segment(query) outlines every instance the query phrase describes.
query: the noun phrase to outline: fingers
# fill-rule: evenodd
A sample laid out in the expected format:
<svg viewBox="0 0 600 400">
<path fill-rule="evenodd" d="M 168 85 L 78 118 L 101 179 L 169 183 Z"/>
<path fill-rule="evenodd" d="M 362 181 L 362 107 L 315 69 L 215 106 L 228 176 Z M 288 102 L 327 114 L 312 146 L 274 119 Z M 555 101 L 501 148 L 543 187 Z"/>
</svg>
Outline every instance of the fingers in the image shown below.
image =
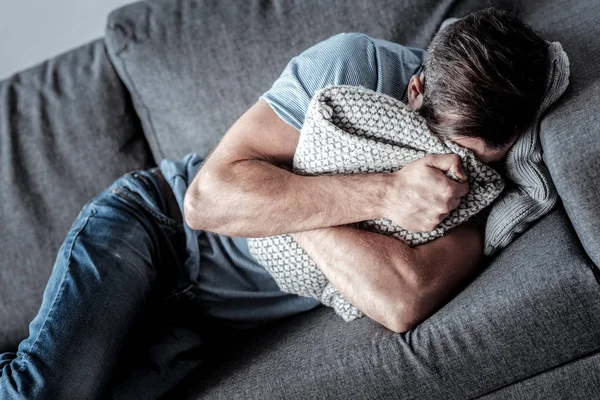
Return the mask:
<svg viewBox="0 0 600 400">
<path fill-rule="evenodd" d="M 450 202 L 450 206 L 452 210 L 456 209 L 460 205 L 461 199 L 459 198 L 452 198 Z"/>
<path fill-rule="evenodd" d="M 450 171 L 462 181 L 466 183 L 467 176 L 462 167 L 460 155 L 454 154 L 430 154 L 425 157 L 427 164 L 438 169 L 442 171 Z"/>
<path fill-rule="evenodd" d="M 461 182 L 457 182 L 452 180 L 448 178 L 449 182 L 449 185 L 452 187 L 451 192 L 452 197 L 461 197 L 465 195 L 469 192 L 470 188 L 470 187 L 467 181 Z"/>
<path fill-rule="evenodd" d="M 461 199 L 459 198 L 450 198 L 442 207 L 441 205 L 438 211 L 440 213 L 438 214 L 441 218 L 440 220 L 446 217 L 454 210 L 460 205 Z"/>
<path fill-rule="evenodd" d="M 466 174 L 462 168 L 462 166 L 460 162 L 460 157 L 459 160 L 458 164 L 453 164 L 451 168 L 450 167 L 450 171 L 454 173 L 455 176 L 463 182 L 467 182 L 467 178 Z"/>
<path fill-rule="evenodd" d="M 452 211 L 456 209 L 460 205 L 461 199 L 459 198 L 453 198 L 448 202 L 449 211 L 445 212 L 439 214 L 438 218 L 439 220 L 438 224 L 440 223 L 448 217 Z M 435 229 L 434 227 L 432 230 Z"/>
</svg>

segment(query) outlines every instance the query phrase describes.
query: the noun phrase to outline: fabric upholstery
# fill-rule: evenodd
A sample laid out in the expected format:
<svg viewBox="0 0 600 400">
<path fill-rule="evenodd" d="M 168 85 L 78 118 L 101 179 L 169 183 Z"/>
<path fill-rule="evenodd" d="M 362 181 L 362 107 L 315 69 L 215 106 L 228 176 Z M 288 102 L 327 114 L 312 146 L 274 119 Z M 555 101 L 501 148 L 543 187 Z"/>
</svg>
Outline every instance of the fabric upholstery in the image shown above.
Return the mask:
<svg viewBox="0 0 600 400">
<path fill-rule="evenodd" d="M 597 398 L 600 391 L 600 351 L 570 362 L 558 368 L 554 368 L 511 385 L 499 389 L 479 398 L 483 400 L 542 400 L 553 399 L 586 400 Z"/>
<path fill-rule="evenodd" d="M 244 338 L 232 346 L 229 357 L 181 385 L 188 398 L 226 399 L 305 398 L 466 398 L 501 390 L 517 399 L 544 392 L 537 385 L 549 385 L 547 393 L 582 398 L 597 389 L 597 375 L 590 374 L 585 356 L 599 350 L 598 285 L 583 247 L 596 264 L 600 264 L 599 183 L 598 167 L 599 153 L 600 64 L 594 62 L 600 49 L 597 0 L 409 0 L 301 2 L 283 1 L 155 0 L 129 5 L 110 14 L 105 38 L 112 63 L 128 89 L 122 86 L 106 58 L 102 41 L 96 41 L 0 82 L 0 172 L 2 211 L 0 215 L 0 237 L 4 241 L 0 266 L 0 348 L 13 347 L 24 334 L 41 301 L 41 293 L 60 243 L 82 204 L 124 171 L 154 165 L 161 157 L 178 158 L 193 150 L 206 156 L 233 122 L 269 88 L 290 59 L 313 44 L 340 32 L 360 32 L 415 47 L 425 47 L 443 19 L 492 5 L 522 13 L 525 20 L 551 40 L 561 42 L 571 61 L 571 83 L 565 95 L 541 122 L 543 154 L 563 203 L 498 255 L 482 274 L 432 317 L 406 335 L 393 334 L 366 317 L 350 324 L 335 318 L 331 309 L 323 308 L 283 320 Z M 143 139 L 138 116 L 153 154 Z M 578 379 L 559 379 L 561 372 Z"/>
<path fill-rule="evenodd" d="M 432 316 L 406 334 L 394 334 L 367 317 L 348 323 L 336 317 L 332 309 L 324 307 L 267 326 L 241 342 L 222 363 L 185 382 L 189 399 L 296 399 L 464 399 L 479 396 L 597 351 L 600 338 L 600 319 L 599 286 L 593 275 L 594 267 L 579 245 L 562 208 L 558 208 L 539 221 L 504 250 L 454 298 Z"/>
<path fill-rule="evenodd" d="M 332 0 L 328 2 L 254 1 L 243 2 L 199 0 L 168 1 L 150 0 L 124 7 L 110 14 L 105 35 L 112 63 L 129 89 L 156 160 L 182 157 L 191 150 L 206 156 L 235 120 L 271 86 L 290 59 L 315 43 L 340 32 L 357 32 L 423 49 L 446 17 L 462 17 L 471 11 L 492 5 L 517 12 L 550 41 L 559 41 L 571 60 L 571 82 L 567 92 L 540 122 L 543 155 L 563 203 L 495 257 L 483 274 L 434 316 L 406 336 L 393 336 L 368 318 L 348 324 L 335 318 L 330 309 L 318 309 L 283 322 L 250 338 L 221 367 L 209 370 L 210 377 L 188 381 L 190 398 L 314 398 L 347 398 L 350 392 L 354 398 L 464 398 L 464 394 L 482 395 L 597 350 L 597 282 L 590 269 L 594 267 L 575 238 L 575 233 L 596 264 L 600 264 L 599 181 L 598 167 L 600 143 L 597 139 L 600 75 L 600 65 L 593 62 L 599 49 L 596 1 L 588 0 L 567 3 L 562 0 L 387 0 L 376 2 Z M 580 383 L 566 386 L 574 395 L 585 386 Z M 559 240 L 561 231 L 569 234 Z M 297 365 L 304 366 L 298 375 Z"/>
<path fill-rule="evenodd" d="M 115 11 L 109 16 L 106 33 L 107 46 L 113 63 L 131 92 L 155 158 L 181 158 L 191 150 L 206 156 L 235 120 L 253 104 L 274 82 L 290 59 L 317 42 L 340 32 L 363 32 L 375 38 L 386 37 L 403 44 L 424 46 L 438 27 L 452 1 L 381 1 L 376 8 L 369 2 L 360 1 L 304 2 L 280 1 L 212 1 L 208 0 L 162 1 L 158 0 L 135 3 Z"/>
<path fill-rule="evenodd" d="M 600 183 L 600 64 L 596 62 L 597 56 L 600 52 L 600 26 L 596 22 L 599 14 L 597 1 L 576 1 L 565 10 L 560 9 L 561 3 L 557 1 L 541 6 L 532 16 L 532 23 L 544 27 L 543 32 L 561 41 L 571 60 L 571 82 L 565 94 L 558 104 L 541 123 L 543 156 L 565 208 L 581 242 L 596 265 L 600 267 Z"/>
<path fill-rule="evenodd" d="M 42 293 L 52 269 L 57 252 L 68 230 L 84 203 L 111 183 L 116 177 L 129 170 L 154 164 L 128 94 L 107 58 L 103 41 L 97 40 L 15 75 L 0 83 L 0 197 L 0 236 L 2 243 L 0 262 L 0 351 L 15 347 L 18 342 L 26 336 L 29 323 L 36 314 L 41 303 Z"/>
</svg>

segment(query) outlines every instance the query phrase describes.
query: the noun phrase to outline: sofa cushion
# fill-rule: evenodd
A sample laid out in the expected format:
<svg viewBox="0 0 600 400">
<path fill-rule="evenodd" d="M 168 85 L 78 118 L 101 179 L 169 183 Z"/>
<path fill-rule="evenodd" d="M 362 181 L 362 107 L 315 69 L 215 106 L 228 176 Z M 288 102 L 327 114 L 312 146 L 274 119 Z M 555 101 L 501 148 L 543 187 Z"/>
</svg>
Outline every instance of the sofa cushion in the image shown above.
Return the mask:
<svg viewBox="0 0 600 400">
<path fill-rule="evenodd" d="M 106 37 L 110 57 L 123 80 L 130 90 L 156 160 L 167 158 L 178 159 L 191 151 L 206 156 L 237 118 L 259 99 L 281 73 L 290 59 L 317 42 L 340 32 L 364 32 L 373 37 L 390 38 L 404 44 L 425 46 L 439 25 L 452 0 L 384 1 L 375 6 L 371 2 L 338 0 L 319 2 L 266 1 L 218 2 L 207 0 L 161 1 L 149 0 L 132 4 L 115 11 L 108 18 Z"/>
<path fill-rule="evenodd" d="M 598 398 L 600 391 L 600 351 L 572 361 L 557 368 L 552 369 L 505 387 L 501 388 L 479 398 L 477 400 L 517 400 L 578 399 L 585 400 Z"/>
<path fill-rule="evenodd" d="M 541 26 L 545 34 L 561 42 L 570 59 L 571 76 L 569 86 L 564 96 L 541 123 L 541 139 L 544 152 L 544 158 L 568 215 L 582 244 L 596 265 L 600 267 L 600 195 L 600 63 L 596 62 L 600 50 L 600 26 L 597 22 L 598 18 L 598 1 L 576 1 L 564 9 L 558 2 L 551 2 L 540 6 L 532 16 L 532 24 Z"/>
<path fill-rule="evenodd" d="M 59 248 L 82 206 L 119 176 L 127 171 L 154 164 L 127 91 L 111 66 L 102 40 L 97 40 L 11 77 L 0 83 L 0 236 L 2 243 L 0 262 L 0 351 L 12 348 L 27 335 L 27 327 L 39 309 L 43 292 Z"/>
<path fill-rule="evenodd" d="M 596 269 L 581 247 L 563 210 L 560 206 L 539 221 L 502 252 L 450 301 L 429 318 L 405 334 L 395 334 L 367 317 L 346 323 L 325 307 L 282 320 L 245 335 L 240 343 L 226 343 L 234 348 L 222 363 L 202 371 L 202 376 L 191 376 L 181 387 L 187 399 L 286 399 L 301 398 L 354 399 L 398 398 L 407 399 L 460 399 L 473 398 L 595 352 L 600 347 L 600 288 L 593 273 Z"/>
</svg>

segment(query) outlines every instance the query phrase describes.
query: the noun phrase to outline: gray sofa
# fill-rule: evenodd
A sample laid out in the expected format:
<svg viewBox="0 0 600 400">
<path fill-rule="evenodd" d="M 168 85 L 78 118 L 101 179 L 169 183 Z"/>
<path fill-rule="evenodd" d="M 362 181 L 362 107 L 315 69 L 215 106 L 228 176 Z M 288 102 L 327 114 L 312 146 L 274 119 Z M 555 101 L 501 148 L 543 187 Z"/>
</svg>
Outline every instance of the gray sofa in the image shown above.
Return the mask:
<svg viewBox="0 0 600 400">
<path fill-rule="evenodd" d="M 597 56 L 600 52 L 600 9 L 596 0 L 523 0 L 269 1 L 163 0 L 136 3 L 114 11 L 108 18 L 106 36 L 0 81 L 0 237 L 2 241 L 0 263 L 0 351 L 15 350 L 36 313 L 58 249 L 82 205 L 127 171 L 153 167 L 163 158 L 179 159 L 191 151 L 207 155 L 234 121 L 267 90 L 293 55 L 338 32 L 354 31 L 416 47 L 425 47 L 443 20 L 491 5 L 519 12 L 525 20 L 551 40 L 560 41 L 571 59 L 571 83 L 566 93 L 541 122 L 544 157 L 560 195 L 558 205 L 494 258 L 486 261 L 459 293 L 427 320 L 405 334 L 395 334 L 368 318 L 347 323 L 324 307 L 273 323 L 263 328 L 243 333 L 220 331 L 218 321 L 195 319 L 188 328 L 213 332 L 210 361 L 192 374 L 164 398 L 249 399 L 581 399 L 600 398 L 600 287 L 598 277 L 600 262 L 600 64 Z"/>
</svg>

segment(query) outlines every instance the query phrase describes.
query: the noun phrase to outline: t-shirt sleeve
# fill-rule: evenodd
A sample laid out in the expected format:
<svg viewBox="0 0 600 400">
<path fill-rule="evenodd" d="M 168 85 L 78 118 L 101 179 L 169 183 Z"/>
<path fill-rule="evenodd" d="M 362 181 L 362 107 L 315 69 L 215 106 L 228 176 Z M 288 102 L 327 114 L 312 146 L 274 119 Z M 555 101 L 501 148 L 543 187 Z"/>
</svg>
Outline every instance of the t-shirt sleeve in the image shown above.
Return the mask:
<svg viewBox="0 0 600 400">
<path fill-rule="evenodd" d="M 301 130 L 309 103 L 315 92 L 327 86 L 340 84 L 358 86 L 363 86 L 374 91 L 377 86 L 377 79 L 376 50 L 372 41 L 367 35 L 360 33 L 340 33 L 318 43 L 307 49 L 297 56 L 291 59 L 278 79 L 273 83 L 272 87 L 261 96 L 283 120 L 298 130 Z"/>
</svg>

